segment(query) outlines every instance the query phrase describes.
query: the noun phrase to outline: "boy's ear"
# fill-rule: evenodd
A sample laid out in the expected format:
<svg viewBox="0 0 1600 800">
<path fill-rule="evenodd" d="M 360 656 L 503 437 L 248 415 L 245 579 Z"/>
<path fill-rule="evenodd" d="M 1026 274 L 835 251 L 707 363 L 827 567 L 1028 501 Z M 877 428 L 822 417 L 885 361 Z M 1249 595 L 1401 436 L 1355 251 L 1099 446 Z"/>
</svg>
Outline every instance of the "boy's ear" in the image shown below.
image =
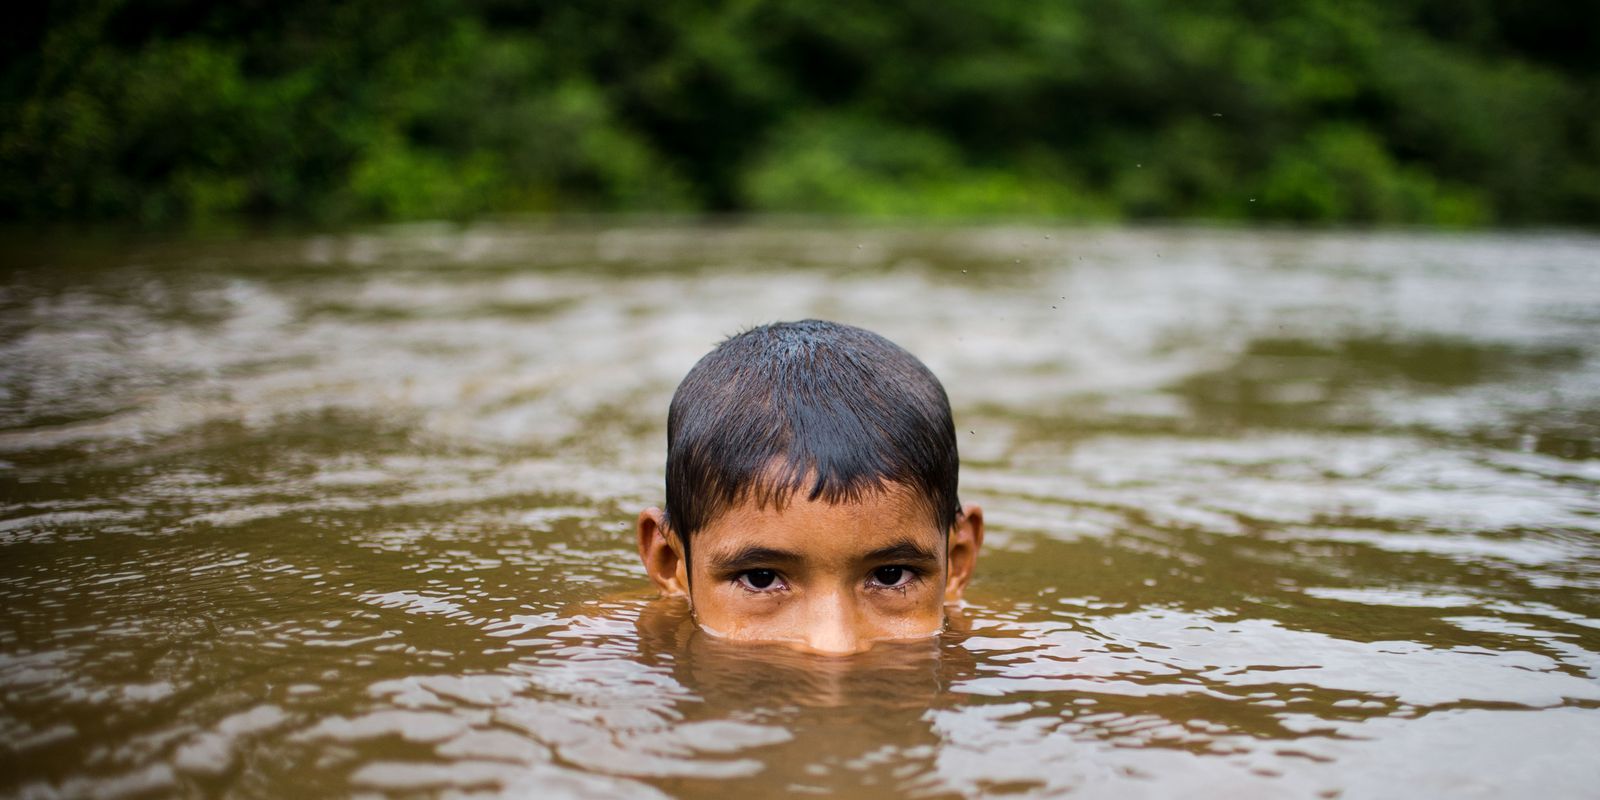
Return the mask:
<svg viewBox="0 0 1600 800">
<path fill-rule="evenodd" d="M 688 597 L 687 561 L 683 557 L 683 550 L 676 534 L 667 527 L 664 514 L 660 508 L 650 507 L 640 513 L 636 525 L 638 553 L 649 577 L 663 595 Z"/>
<path fill-rule="evenodd" d="M 976 503 L 963 506 L 962 511 L 951 531 L 948 541 L 947 564 L 947 580 L 944 599 L 947 604 L 959 602 L 974 572 L 984 533 L 983 511 Z"/>
</svg>

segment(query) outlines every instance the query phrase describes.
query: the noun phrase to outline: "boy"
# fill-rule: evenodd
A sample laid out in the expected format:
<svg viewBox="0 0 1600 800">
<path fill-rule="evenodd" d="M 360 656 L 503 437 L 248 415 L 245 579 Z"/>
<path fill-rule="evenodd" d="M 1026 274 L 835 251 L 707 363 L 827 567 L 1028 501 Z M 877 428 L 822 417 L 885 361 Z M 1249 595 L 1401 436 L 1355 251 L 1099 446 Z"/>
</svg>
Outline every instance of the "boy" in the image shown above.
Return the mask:
<svg viewBox="0 0 1600 800">
<path fill-rule="evenodd" d="M 637 521 L 638 552 L 652 581 L 664 595 L 685 597 L 701 629 L 737 641 L 782 642 L 817 653 L 839 655 L 861 652 L 877 641 L 935 636 L 945 626 L 945 605 L 957 603 L 970 579 L 984 534 L 980 507 L 957 502 L 958 448 L 948 400 L 939 380 L 913 355 L 870 331 L 831 322 L 807 320 L 761 326 L 724 340 L 690 370 L 673 397 L 668 414 L 667 507 L 643 510 Z"/>
</svg>

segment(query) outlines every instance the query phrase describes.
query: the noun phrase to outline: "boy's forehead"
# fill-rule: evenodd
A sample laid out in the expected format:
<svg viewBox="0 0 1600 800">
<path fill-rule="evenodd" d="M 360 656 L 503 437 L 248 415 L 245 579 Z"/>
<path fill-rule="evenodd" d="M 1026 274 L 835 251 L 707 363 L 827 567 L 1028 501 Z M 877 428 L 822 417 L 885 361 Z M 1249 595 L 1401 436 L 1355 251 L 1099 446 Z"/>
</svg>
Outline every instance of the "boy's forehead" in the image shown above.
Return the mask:
<svg viewBox="0 0 1600 800">
<path fill-rule="evenodd" d="M 858 499 L 834 503 L 808 499 L 805 489 L 794 493 L 779 507 L 769 503 L 763 507 L 749 497 L 727 508 L 718 517 L 695 534 L 696 549 L 714 556 L 754 546 L 779 549 L 817 558 L 851 558 L 902 540 L 929 542 L 939 540 L 939 533 L 925 502 L 911 487 L 890 482 L 880 489 L 866 491 Z"/>
</svg>

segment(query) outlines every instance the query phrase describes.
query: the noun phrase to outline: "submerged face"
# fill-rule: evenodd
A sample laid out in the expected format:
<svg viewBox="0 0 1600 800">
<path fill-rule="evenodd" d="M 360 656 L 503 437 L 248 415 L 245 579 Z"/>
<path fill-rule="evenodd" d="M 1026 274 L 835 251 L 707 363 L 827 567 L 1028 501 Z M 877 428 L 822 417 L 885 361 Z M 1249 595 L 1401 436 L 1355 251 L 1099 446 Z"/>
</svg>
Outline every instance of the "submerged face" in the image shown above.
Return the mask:
<svg viewBox="0 0 1600 800">
<path fill-rule="evenodd" d="M 981 510 L 968 505 L 948 536 L 937 527 L 925 505 L 907 487 L 893 484 L 853 502 L 833 504 L 796 494 L 780 509 L 748 502 L 729 509 L 693 536 L 689 565 L 684 565 L 677 539 L 664 528 L 659 509 L 645 510 L 639 521 L 640 554 L 651 576 L 664 593 L 688 595 L 697 623 L 709 633 L 735 641 L 782 642 L 817 653 L 846 654 L 864 651 L 878 641 L 923 638 L 937 634 L 944 627 L 944 604 L 958 601 L 972 572 L 982 534 Z"/>
</svg>

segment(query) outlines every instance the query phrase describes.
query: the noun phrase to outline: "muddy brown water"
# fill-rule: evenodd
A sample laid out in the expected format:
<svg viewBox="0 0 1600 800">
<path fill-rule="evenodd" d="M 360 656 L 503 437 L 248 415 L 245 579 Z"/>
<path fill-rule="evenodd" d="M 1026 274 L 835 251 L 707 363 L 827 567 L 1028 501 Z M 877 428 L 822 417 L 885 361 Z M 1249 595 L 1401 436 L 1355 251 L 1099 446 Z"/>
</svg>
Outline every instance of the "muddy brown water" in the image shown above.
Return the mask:
<svg viewBox="0 0 1600 800">
<path fill-rule="evenodd" d="M 896 229 L 503 224 L 399 228 L 324 236 L 120 242 L 29 239 L 6 248 L 0 329 L 0 794 L 22 797 L 224 796 L 839 797 L 1248 796 L 1252 797 L 1595 796 L 1600 771 L 1600 239 L 1573 234 L 1467 235 L 1026 228 Z M 678 379 L 717 339 L 753 323 L 813 316 L 870 326 L 920 355 L 947 384 L 961 433 L 963 499 L 985 505 L 991 531 L 968 602 L 944 637 L 835 660 L 715 641 L 698 633 L 677 606 L 647 602 L 628 532 L 638 508 L 661 501 L 665 406 Z"/>
</svg>

